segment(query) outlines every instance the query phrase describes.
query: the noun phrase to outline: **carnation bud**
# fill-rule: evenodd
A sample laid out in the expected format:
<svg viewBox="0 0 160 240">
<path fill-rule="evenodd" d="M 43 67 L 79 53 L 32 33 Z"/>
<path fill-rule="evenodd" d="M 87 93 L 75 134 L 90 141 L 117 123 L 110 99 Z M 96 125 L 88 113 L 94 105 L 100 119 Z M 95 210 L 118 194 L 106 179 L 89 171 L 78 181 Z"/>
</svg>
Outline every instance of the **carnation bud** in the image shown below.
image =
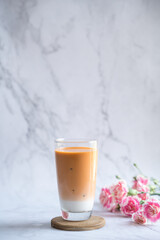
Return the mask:
<svg viewBox="0 0 160 240">
<path fill-rule="evenodd" d="M 139 192 L 135 189 L 130 188 L 128 194 L 130 196 L 137 195 L 138 193 Z"/>
</svg>

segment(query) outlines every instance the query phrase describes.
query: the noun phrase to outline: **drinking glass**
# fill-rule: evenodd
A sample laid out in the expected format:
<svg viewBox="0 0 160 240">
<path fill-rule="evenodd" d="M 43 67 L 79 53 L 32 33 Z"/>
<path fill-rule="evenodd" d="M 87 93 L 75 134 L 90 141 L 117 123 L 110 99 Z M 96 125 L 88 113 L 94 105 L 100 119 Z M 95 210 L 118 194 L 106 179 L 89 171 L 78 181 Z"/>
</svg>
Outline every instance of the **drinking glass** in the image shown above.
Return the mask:
<svg viewBox="0 0 160 240">
<path fill-rule="evenodd" d="M 59 195 L 60 204 L 62 213 L 62 218 L 69 221 L 80 221 L 88 219 L 91 215 L 94 202 L 95 191 L 96 183 L 97 161 L 97 141 L 90 139 L 68 139 L 60 138 L 55 141 L 55 157 L 56 163 L 57 179 Z"/>
</svg>

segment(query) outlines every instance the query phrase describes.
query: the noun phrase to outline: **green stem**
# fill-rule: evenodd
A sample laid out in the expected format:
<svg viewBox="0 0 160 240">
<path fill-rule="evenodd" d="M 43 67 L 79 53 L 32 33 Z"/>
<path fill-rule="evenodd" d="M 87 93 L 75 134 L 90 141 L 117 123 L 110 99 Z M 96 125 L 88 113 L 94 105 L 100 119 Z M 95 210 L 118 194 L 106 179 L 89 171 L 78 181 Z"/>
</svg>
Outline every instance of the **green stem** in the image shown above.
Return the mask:
<svg viewBox="0 0 160 240">
<path fill-rule="evenodd" d="M 133 162 L 133 166 L 138 170 L 140 174 L 144 176 L 144 175 L 140 169 L 135 162 L 134 164 Z"/>
<path fill-rule="evenodd" d="M 149 195 L 156 195 L 160 196 L 160 193 L 153 193 L 151 194 Z"/>
</svg>

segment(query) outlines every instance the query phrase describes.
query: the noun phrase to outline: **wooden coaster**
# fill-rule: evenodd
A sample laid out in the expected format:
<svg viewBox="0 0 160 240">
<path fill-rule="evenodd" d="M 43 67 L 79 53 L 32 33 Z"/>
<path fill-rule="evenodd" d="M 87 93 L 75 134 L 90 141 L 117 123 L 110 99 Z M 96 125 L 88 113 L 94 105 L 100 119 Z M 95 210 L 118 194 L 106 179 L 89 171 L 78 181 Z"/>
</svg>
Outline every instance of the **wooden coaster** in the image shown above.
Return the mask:
<svg viewBox="0 0 160 240">
<path fill-rule="evenodd" d="M 96 229 L 101 228 L 105 225 L 105 219 L 103 217 L 97 216 L 91 216 L 88 220 L 82 221 L 67 221 L 63 219 L 63 218 L 59 216 L 60 217 L 56 217 L 51 220 L 51 226 L 58 229 L 70 231 L 81 231 L 92 230 Z"/>
</svg>

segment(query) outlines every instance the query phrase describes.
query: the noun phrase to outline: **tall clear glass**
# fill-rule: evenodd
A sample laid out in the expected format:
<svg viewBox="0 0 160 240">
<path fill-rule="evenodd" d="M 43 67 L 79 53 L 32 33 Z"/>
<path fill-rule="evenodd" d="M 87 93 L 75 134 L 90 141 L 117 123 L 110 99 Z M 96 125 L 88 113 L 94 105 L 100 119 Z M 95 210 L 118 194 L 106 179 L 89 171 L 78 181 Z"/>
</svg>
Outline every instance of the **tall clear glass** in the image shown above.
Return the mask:
<svg viewBox="0 0 160 240">
<path fill-rule="evenodd" d="M 63 219 L 70 221 L 80 221 L 88 219 L 91 215 L 94 202 L 96 182 L 97 162 L 97 140 L 79 139 L 61 139 L 63 138 L 55 140 L 55 155 L 56 163 L 57 177 L 59 196 L 62 214 Z"/>
</svg>

